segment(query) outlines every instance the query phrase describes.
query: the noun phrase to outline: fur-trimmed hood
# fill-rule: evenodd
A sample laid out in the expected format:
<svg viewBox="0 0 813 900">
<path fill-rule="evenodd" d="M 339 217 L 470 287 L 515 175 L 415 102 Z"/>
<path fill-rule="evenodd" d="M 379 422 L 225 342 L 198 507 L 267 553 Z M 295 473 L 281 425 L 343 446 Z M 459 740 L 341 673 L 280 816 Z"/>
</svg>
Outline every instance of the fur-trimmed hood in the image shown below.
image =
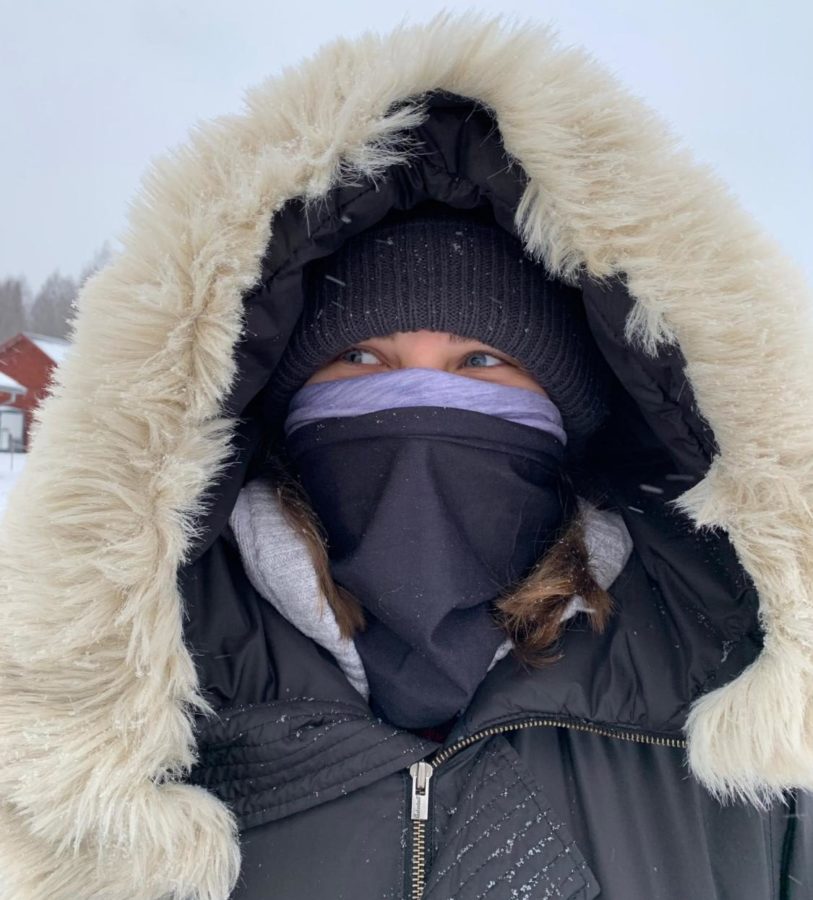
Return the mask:
<svg viewBox="0 0 813 900">
<path fill-rule="evenodd" d="M 723 529 L 759 594 L 764 647 L 758 659 L 729 683 L 697 698 L 686 725 L 691 770 L 713 793 L 761 801 L 793 786 L 813 788 L 813 335 L 811 294 L 787 257 L 750 220 L 722 184 L 683 150 L 659 119 L 581 51 L 561 48 L 548 28 L 444 13 L 426 24 L 334 43 L 247 94 L 246 111 L 198 128 L 188 144 L 152 167 L 133 206 L 122 254 L 86 284 L 79 299 L 72 352 L 56 374 L 54 390 L 38 412 L 29 461 L 9 501 L 0 537 L 0 867 L 20 898 L 226 898 L 240 864 L 232 814 L 213 794 L 179 780 L 195 761 L 194 712 L 208 709 L 184 635 L 184 610 L 176 575 L 211 531 L 211 488 L 228 478 L 240 415 L 256 391 L 241 376 L 250 352 L 273 368 L 273 349 L 251 349 L 251 335 L 264 316 L 263 285 L 295 288 L 296 275 L 283 266 L 289 250 L 271 232 L 297 199 L 316 223 L 328 192 L 344 186 L 376 188 L 391 167 L 409 168 L 425 92 L 442 90 L 476 100 L 492 113 L 511 164 L 486 186 L 522 172 L 517 206 L 502 205 L 495 186 L 495 214 L 521 235 L 528 252 L 569 284 L 620 284 L 632 302 L 621 353 L 641 364 L 662 354 L 679 354 L 698 414 L 713 435 L 713 456 L 701 479 L 676 501 L 698 528 Z M 294 325 L 296 309 L 275 324 L 281 336 Z M 679 461 L 692 455 L 682 444 L 671 449 Z"/>
</svg>

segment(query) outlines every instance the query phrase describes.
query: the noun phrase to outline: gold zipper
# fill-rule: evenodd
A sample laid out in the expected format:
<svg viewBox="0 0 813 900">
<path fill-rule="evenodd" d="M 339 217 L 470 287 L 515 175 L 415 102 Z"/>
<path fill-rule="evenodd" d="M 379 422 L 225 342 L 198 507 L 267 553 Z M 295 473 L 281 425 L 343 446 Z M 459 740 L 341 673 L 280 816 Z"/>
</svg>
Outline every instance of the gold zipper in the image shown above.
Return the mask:
<svg viewBox="0 0 813 900">
<path fill-rule="evenodd" d="M 429 788 L 430 780 L 436 769 L 462 750 L 482 739 L 511 731 L 537 727 L 562 727 L 627 741 L 676 748 L 687 748 L 686 739 L 659 737 L 619 729 L 598 727 L 590 724 L 561 721 L 551 718 L 538 718 L 485 728 L 437 752 L 431 759 L 411 764 L 409 771 L 412 778 L 412 859 L 411 900 L 421 900 L 425 889 L 426 871 L 426 828 L 429 812 Z"/>
</svg>

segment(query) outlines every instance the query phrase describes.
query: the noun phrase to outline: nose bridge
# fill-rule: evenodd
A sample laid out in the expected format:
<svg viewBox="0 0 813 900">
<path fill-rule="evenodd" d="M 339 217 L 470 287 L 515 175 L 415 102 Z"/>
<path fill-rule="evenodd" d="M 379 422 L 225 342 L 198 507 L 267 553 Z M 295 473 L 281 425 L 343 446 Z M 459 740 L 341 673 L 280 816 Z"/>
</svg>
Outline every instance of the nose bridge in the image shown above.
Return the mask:
<svg viewBox="0 0 813 900">
<path fill-rule="evenodd" d="M 447 369 L 450 363 L 451 355 L 448 335 L 438 332 L 421 331 L 402 334 L 398 353 L 400 366 L 404 368 L 424 368 Z"/>
</svg>

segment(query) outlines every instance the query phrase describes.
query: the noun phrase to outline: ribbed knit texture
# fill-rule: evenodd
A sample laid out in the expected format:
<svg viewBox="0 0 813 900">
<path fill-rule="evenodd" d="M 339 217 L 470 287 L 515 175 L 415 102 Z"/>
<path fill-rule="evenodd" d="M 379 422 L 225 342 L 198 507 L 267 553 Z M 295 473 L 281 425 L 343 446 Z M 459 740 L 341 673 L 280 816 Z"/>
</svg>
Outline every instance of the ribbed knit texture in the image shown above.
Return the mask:
<svg viewBox="0 0 813 900">
<path fill-rule="evenodd" d="M 378 225 L 348 239 L 335 253 L 312 262 L 305 269 L 306 308 L 274 375 L 269 394 L 272 409 L 279 410 L 310 376 L 349 346 L 367 338 L 420 330 L 442 331 L 481 341 L 514 357 L 525 366 L 560 409 L 567 434 L 578 442 L 594 432 L 607 415 L 608 372 L 590 335 L 581 308 L 579 291 L 549 277 L 544 267 L 525 255 L 520 241 L 502 228 L 450 207 L 443 211 L 411 213 Z"/>
</svg>

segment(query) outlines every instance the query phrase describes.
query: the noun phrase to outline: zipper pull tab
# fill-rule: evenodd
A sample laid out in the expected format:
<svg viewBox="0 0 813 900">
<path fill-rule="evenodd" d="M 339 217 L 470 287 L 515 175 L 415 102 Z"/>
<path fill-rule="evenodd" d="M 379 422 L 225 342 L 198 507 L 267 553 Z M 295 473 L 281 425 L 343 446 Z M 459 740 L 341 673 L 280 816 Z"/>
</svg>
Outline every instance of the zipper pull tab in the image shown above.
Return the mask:
<svg viewBox="0 0 813 900">
<path fill-rule="evenodd" d="M 429 782 L 433 773 L 433 767 L 424 760 L 411 765 L 409 770 L 412 778 L 412 792 L 411 815 L 412 820 L 424 821 L 428 819 L 429 809 Z"/>
</svg>

